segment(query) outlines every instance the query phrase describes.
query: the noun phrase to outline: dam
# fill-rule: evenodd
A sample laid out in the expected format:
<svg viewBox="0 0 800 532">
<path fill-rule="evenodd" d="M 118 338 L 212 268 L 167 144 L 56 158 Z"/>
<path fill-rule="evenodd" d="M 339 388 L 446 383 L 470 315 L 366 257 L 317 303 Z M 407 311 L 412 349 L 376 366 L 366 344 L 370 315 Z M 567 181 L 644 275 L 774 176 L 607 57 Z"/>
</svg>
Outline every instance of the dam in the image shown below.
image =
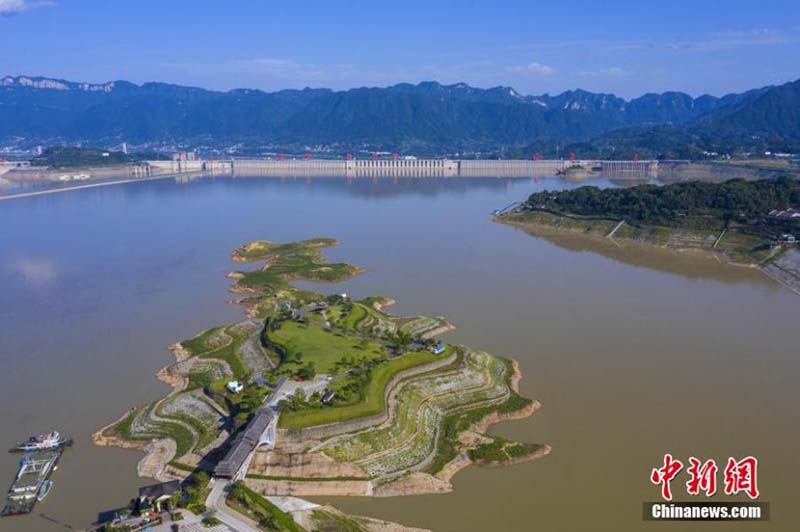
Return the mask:
<svg viewBox="0 0 800 532">
<path fill-rule="evenodd" d="M 608 161 L 598 160 L 576 160 L 554 159 L 549 160 L 429 159 L 408 158 L 352 160 L 326 159 L 254 159 L 149 161 L 137 168 L 138 175 L 154 175 L 162 173 L 174 173 L 207 172 L 215 174 L 254 175 L 281 177 L 327 176 L 336 177 L 364 177 L 387 176 L 420 177 L 537 177 L 564 173 L 571 169 L 584 170 L 623 176 L 656 176 L 659 160 Z"/>
</svg>

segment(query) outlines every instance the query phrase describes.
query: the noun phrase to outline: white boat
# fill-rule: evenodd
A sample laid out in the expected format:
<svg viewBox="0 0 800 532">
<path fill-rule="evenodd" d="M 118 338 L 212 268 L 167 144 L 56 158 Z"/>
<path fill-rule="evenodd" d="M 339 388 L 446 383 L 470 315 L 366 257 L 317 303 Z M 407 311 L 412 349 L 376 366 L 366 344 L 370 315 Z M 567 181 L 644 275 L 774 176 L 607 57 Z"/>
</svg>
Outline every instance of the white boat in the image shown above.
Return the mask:
<svg viewBox="0 0 800 532">
<path fill-rule="evenodd" d="M 29 451 L 40 451 L 61 448 L 72 444 L 72 439 L 67 438 L 57 431 L 53 431 L 48 433 L 30 437 L 27 441 L 18 443 L 11 451 L 13 452 L 18 451 L 28 452 Z"/>
<path fill-rule="evenodd" d="M 37 497 L 37 501 L 41 501 L 45 499 L 52 487 L 53 481 L 48 479 L 43 482 L 38 492 Z"/>
</svg>

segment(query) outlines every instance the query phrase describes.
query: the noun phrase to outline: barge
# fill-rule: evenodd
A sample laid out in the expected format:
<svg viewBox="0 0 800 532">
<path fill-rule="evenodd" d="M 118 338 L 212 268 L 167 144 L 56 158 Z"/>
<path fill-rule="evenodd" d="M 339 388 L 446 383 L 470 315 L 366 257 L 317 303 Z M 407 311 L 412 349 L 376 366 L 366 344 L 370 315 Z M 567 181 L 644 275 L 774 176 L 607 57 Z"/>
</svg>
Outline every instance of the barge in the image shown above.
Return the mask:
<svg viewBox="0 0 800 532">
<path fill-rule="evenodd" d="M 52 485 L 49 477 L 55 468 L 56 464 L 62 453 L 60 449 L 41 451 L 25 454 L 22 459 L 17 475 L 8 492 L 5 506 L 0 515 L 7 516 L 31 513 L 39 497 L 44 498 Z"/>
</svg>

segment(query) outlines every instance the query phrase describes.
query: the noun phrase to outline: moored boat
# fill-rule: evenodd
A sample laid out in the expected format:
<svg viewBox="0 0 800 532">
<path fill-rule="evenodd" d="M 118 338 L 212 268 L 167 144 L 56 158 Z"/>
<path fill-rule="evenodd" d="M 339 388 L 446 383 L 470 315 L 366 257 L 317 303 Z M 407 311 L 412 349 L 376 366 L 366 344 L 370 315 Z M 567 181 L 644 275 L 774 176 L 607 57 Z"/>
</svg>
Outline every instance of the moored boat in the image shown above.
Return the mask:
<svg viewBox="0 0 800 532">
<path fill-rule="evenodd" d="M 51 431 L 51 432 L 30 437 L 27 441 L 18 443 L 14 448 L 10 449 L 10 452 L 20 452 L 43 451 L 56 449 L 72 445 L 73 441 L 71 438 L 67 438 L 58 431 Z"/>
<path fill-rule="evenodd" d="M 37 501 L 41 501 L 45 499 L 52 487 L 54 482 L 48 479 L 43 481 L 37 495 Z"/>
</svg>

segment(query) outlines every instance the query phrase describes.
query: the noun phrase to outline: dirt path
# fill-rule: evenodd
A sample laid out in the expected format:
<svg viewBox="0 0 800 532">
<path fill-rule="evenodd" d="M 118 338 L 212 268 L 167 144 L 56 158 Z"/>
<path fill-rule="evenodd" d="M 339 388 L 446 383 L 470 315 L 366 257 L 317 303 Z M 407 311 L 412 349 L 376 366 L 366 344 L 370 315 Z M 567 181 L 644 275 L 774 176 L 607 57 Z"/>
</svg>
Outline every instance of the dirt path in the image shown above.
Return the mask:
<svg viewBox="0 0 800 532">
<path fill-rule="evenodd" d="M 159 439 L 152 441 L 144 447 L 145 455 L 139 462 L 137 466 L 137 472 L 138 476 L 143 477 L 153 478 L 159 481 L 164 481 L 171 480 L 171 477 L 165 476 L 166 467 L 176 453 L 176 445 L 174 441 L 170 439 Z"/>
</svg>

